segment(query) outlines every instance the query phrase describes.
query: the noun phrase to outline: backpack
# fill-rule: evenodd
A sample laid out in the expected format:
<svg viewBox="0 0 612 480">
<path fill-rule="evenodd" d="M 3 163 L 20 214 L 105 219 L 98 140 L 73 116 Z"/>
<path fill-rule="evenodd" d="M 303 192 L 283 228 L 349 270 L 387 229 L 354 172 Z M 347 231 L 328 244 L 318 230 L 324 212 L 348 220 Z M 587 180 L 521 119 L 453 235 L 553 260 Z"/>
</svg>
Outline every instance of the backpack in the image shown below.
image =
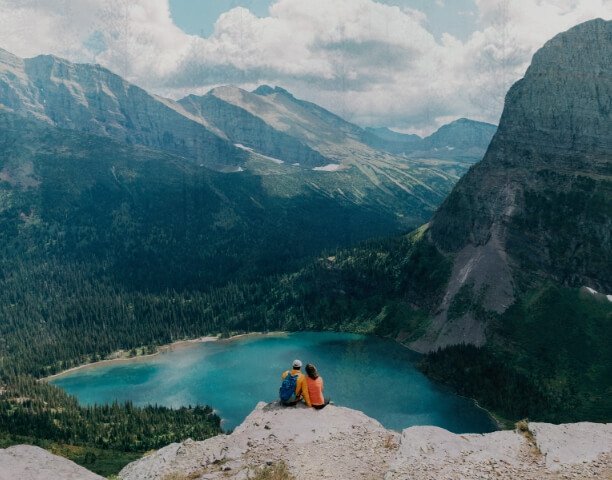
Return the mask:
<svg viewBox="0 0 612 480">
<path fill-rule="evenodd" d="M 298 375 L 293 375 L 290 373 L 288 373 L 282 382 L 279 392 L 280 400 L 283 401 L 288 401 L 295 393 L 297 382 Z"/>
</svg>

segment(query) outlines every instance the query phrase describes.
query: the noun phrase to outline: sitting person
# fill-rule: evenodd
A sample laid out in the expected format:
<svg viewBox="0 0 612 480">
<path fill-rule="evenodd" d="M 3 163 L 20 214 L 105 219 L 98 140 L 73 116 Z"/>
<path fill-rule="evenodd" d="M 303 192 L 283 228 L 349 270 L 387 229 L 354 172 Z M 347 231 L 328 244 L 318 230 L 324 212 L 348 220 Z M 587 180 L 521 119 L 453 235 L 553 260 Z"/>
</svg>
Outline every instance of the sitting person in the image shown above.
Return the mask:
<svg viewBox="0 0 612 480">
<path fill-rule="evenodd" d="M 330 398 L 324 398 L 323 393 L 324 386 L 322 377 L 320 377 L 316 368 L 313 364 L 307 364 L 305 368 L 307 376 L 306 379 L 307 389 L 312 407 L 316 409 L 322 409 L 330 403 Z"/>
<path fill-rule="evenodd" d="M 280 403 L 285 406 L 294 406 L 303 399 L 307 406 L 310 407 L 311 405 L 308 388 L 307 389 L 305 376 L 301 372 L 302 362 L 296 359 L 293 363 L 292 370 L 283 372 L 282 377 L 282 383 L 279 391 Z"/>
</svg>

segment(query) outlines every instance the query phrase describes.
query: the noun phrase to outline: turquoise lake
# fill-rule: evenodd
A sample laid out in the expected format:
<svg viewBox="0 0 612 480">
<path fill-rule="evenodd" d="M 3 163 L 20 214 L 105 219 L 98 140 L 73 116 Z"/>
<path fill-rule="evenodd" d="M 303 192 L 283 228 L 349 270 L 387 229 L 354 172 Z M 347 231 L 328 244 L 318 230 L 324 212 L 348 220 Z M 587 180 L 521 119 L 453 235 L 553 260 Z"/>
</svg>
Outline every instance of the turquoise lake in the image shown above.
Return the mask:
<svg viewBox="0 0 612 480">
<path fill-rule="evenodd" d="M 281 373 L 290 367 L 294 357 L 315 364 L 325 382 L 325 392 L 336 404 L 360 410 L 379 421 L 388 428 L 397 430 L 416 425 L 435 425 L 457 433 L 482 433 L 494 430 L 495 426 L 486 412 L 475 405 L 473 401 L 457 396 L 432 382 L 415 368 L 419 356 L 392 341 L 374 337 L 337 333 L 297 333 L 277 336 L 267 335 L 245 337 L 224 341 L 200 343 L 130 363 L 105 365 L 75 371 L 52 381 L 87 405 L 129 400 L 137 405 L 156 404 L 175 407 L 199 404 L 212 405 L 223 420 L 223 429 L 232 429 L 242 422 L 259 401 L 272 401 L 277 399 Z"/>
</svg>

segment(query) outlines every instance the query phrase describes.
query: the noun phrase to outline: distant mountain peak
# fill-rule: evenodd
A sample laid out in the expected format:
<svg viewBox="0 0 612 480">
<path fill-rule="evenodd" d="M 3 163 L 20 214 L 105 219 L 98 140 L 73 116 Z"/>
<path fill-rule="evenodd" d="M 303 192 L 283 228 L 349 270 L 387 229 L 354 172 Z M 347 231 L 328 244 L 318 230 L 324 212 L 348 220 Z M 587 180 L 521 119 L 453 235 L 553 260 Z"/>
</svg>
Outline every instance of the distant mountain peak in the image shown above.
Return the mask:
<svg viewBox="0 0 612 480">
<path fill-rule="evenodd" d="M 445 148 L 449 147 L 453 148 L 468 149 L 474 147 L 478 147 L 486 150 L 497 128 L 495 125 L 465 118 L 460 118 L 442 126 L 435 132 L 424 139 L 424 143 L 430 148 Z"/>
<path fill-rule="evenodd" d="M 248 94 L 248 92 L 236 86 L 232 85 L 224 85 L 222 86 L 216 87 L 210 90 L 206 95 L 210 96 L 214 96 L 221 99 L 232 102 L 237 101 L 242 98 L 246 94 Z M 197 97 L 199 96 L 192 95 L 189 97 Z"/>
<path fill-rule="evenodd" d="M 268 85 L 264 84 L 265 85 L 261 85 L 251 92 L 257 95 L 264 96 L 272 95 L 276 93 L 281 94 L 294 98 L 293 94 L 292 94 L 287 90 L 283 88 L 278 86 L 272 87 Z"/>
<path fill-rule="evenodd" d="M 495 125 L 490 123 L 471 119 L 463 117 L 462 117 L 450 122 L 445 125 L 455 125 L 457 124 L 462 125 L 462 124 L 485 125 L 495 127 L 497 127 Z"/>
<path fill-rule="evenodd" d="M 255 94 L 264 96 L 269 95 L 274 93 L 274 88 L 268 85 L 263 84 L 265 85 L 261 85 L 251 92 Z"/>
<path fill-rule="evenodd" d="M 468 163 L 472 163 L 482 158 L 497 128 L 495 125 L 490 124 L 465 118 L 460 118 L 440 127 L 436 132 L 425 138 L 412 134 L 403 134 L 384 127 L 364 129 L 369 135 L 368 144 L 375 148 L 382 149 L 392 153 L 422 157 L 445 158 L 449 157 L 461 158 Z"/>
</svg>

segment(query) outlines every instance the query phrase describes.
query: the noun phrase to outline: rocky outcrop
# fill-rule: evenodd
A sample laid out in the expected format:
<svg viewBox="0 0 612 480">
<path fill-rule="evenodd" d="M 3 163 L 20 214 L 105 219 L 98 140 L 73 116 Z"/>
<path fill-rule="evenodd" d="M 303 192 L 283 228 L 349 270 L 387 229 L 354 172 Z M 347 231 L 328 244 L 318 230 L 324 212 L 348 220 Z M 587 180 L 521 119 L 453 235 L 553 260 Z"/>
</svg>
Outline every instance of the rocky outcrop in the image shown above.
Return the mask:
<svg viewBox="0 0 612 480">
<path fill-rule="evenodd" d="M 599 19 L 584 23 L 556 36 L 534 55 L 532 64 L 524 76 L 508 92 L 499 127 L 484 158 L 461 179 L 434 216 L 429 229 L 430 240 L 441 250 L 454 256 L 454 267 L 444 298 L 426 335 L 412 346 L 419 351 L 429 351 L 452 344 L 462 343 L 483 344 L 487 326 L 470 312 L 456 319 L 449 318 L 449 308 L 461 290 L 471 288 L 473 301 L 486 311 L 502 313 L 514 302 L 523 279 L 545 278 L 570 287 L 588 286 L 598 291 L 612 292 L 612 271 L 607 264 L 612 246 L 612 175 L 612 22 Z"/>
<path fill-rule="evenodd" d="M 125 480 L 153 480 L 169 478 L 209 479 L 222 478 L 248 479 L 268 465 L 284 463 L 296 479 L 323 478 L 340 479 L 408 479 L 415 480 L 439 478 L 467 479 L 482 478 L 516 479 L 603 478 L 612 473 L 612 425 L 587 423 L 559 425 L 533 423 L 522 432 L 504 431 L 481 435 L 473 434 L 457 435 L 436 427 L 410 427 L 400 434 L 385 429 L 376 421 L 357 411 L 332 405 L 320 411 L 302 408 L 288 409 L 275 405 L 261 403 L 233 433 L 212 438 L 202 442 L 187 441 L 180 444 L 172 444 L 125 467 L 118 476 Z"/>
<path fill-rule="evenodd" d="M 260 403 L 234 432 L 197 442 L 190 440 L 169 445 L 126 466 L 119 474 L 121 480 L 175 480 L 250 479 L 267 466 L 284 465 L 296 480 L 317 478 L 344 479 L 426 480 L 437 479 L 469 480 L 478 479 L 524 480 L 597 479 L 612 478 L 612 424 L 583 423 L 556 425 L 541 423 L 522 424 L 518 431 L 500 431 L 487 434 L 454 434 L 443 429 L 429 426 L 410 427 L 399 433 L 385 429 L 378 422 L 355 410 L 331 405 L 319 411 L 303 407 L 284 408 L 274 404 Z M 21 445 L 0 450 L 0 480 L 94 480 L 102 478 L 69 461 L 37 447 Z"/>
<path fill-rule="evenodd" d="M 19 445 L 0 450 L 0 480 L 103 480 L 103 478 L 64 458 L 54 455 L 39 447 L 26 445 Z"/>
</svg>

